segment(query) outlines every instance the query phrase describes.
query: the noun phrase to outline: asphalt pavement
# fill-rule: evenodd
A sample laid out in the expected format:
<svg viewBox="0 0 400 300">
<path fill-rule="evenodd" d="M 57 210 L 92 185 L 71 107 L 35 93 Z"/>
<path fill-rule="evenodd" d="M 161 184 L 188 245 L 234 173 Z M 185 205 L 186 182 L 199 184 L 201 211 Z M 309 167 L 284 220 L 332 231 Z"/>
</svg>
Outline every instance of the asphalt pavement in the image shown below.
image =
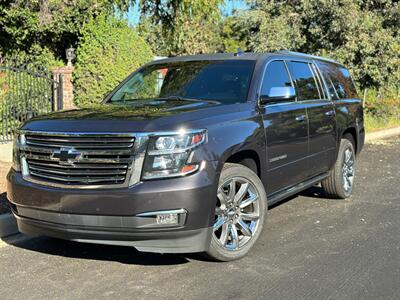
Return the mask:
<svg viewBox="0 0 400 300">
<path fill-rule="evenodd" d="M 400 137 L 365 146 L 358 160 L 355 191 L 349 200 L 326 200 L 317 186 L 270 209 L 262 235 L 252 252 L 242 260 L 226 263 L 209 262 L 196 255 L 168 255 L 141 253 L 132 248 L 124 247 L 83 244 L 41 237 L 7 240 L 8 244 L 0 244 L 0 299 L 104 299 L 232 299 L 400 299 Z"/>
</svg>

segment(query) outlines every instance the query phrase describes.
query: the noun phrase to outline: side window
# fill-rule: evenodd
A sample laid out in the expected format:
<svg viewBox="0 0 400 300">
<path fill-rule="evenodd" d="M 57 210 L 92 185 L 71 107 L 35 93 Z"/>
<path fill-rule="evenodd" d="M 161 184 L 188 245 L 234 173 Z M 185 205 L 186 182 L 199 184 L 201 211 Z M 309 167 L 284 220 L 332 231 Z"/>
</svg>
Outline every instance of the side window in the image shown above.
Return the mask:
<svg viewBox="0 0 400 300">
<path fill-rule="evenodd" d="M 332 77 L 328 74 L 330 73 L 324 72 L 322 69 L 322 74 L 324 74 L 323 76 L 327 85 L 328 90 L 331 97 L 331 98 L 335 100 L 339 99 L 338 95 L 336 91 L 335 86 L 332 80 Z"/>
<path fill-rule="evenodd" d="M 289 70 L 296 87 L 297 97 L 299 101 L 304 100 L 320 99 L 321 98 L 317 83 L 312 72 L 308 63 L 298 62 L 294 62 L 290 61 L 288 64 Z"/>
<path fill-rule="evenodd" d="M 328 85 L 329 90 L 332 98 L 337 99 L 356 98 L 357 94 L 353 82 L 347 69 L 331 64 L 323 63 L 319 63 L 321 71 Z"/>
<path fill-rule="evenodd" d="M 269 63 L 264 75 L 263 81 L 261 89 L 261 95 L 269 95 L 270 89 L 273 87 L 292 87 L 291 81 L 289 76 L 285 65 L 283 61 L 273 61 Z"/>
<path fill-rule="evenodd" d="M 341 83 L 346 94 L 346 98 L 357 98 L 357 93 L 353 82 L 350 75 L 349 71 L 343 67 L 339 67 L 340 75 L 338 79 Z"/>
</svg>

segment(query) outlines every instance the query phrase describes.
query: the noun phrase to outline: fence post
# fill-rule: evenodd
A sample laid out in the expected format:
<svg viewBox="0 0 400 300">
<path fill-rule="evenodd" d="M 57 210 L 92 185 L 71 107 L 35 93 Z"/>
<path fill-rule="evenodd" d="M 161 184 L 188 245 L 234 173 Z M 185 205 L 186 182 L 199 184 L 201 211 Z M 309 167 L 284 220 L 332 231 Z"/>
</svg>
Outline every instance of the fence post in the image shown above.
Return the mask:
<svg viewBox="0 0 400 300">
<path fill-rule="evenodd" d="M 62 99 L 62 103 L 57 105 L 58 108 L 67 109 L 77 108 L 76 107 L 73 102 L 73 92 L 72 75 L 74 67 L 72 66 L 65 66 L 53 70 L 53 74 L 54 74 L 56 78 L 59 78 L 60 89 L 59 100 Z"/>
<path fill-rule="evenodd" d="M 365 107 L 366 98 L 367 94 L 367 90 L 365 87 L 364 92 L 362 104 L 363 107 Z"/>
</svg>

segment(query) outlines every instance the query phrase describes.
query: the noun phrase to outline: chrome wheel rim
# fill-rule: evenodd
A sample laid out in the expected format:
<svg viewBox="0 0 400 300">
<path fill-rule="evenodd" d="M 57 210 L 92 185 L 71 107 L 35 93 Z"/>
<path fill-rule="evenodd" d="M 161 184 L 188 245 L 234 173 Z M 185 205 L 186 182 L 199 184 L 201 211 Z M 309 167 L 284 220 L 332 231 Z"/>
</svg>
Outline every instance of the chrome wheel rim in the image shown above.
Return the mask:
<svg viewBox="0 0 400 300">
<path fill-rule="evenodd" d="M 219 246 L 226 250 L 233 251 L 239 250 L 247 244 L 254 236 L 258 228 L 260 217 L 260 197 L 254 185 L 246 179 L 242 177 L 234 177 L 221 184 L 218 189 L 217 196 L 218 199 L 215 214 L 215 220 L 213 228 L 213 238 Z"/>
<path fill-rule="evenodd" d="M 348 193 L 351 192 L 353 186 L 355 170 L 354 169 L 354 164 L 355 160 L 354 157 L 354 153 L 351 147 L 348 147 L 344 152 L 344 156 L 342 172 L 342 176 L 343 186 L 344 190 Z"/>
</svg>

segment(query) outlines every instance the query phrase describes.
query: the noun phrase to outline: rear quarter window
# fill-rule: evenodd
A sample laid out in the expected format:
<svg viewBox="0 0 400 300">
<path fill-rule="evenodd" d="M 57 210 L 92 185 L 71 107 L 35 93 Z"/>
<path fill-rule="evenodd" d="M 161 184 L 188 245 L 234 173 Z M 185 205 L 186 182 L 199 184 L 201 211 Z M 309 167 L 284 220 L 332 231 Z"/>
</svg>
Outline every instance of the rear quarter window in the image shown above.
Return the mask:
<svg viewBox="0 0 400 300">
<path fill-rule="evenodd" d="M 328 87 L 328 89 L 332 99 L 342 99 L 357 98 L 357 93 L 349 72 L 346 68 L 332 64 L 324 63 L 318 63 L 319 67 Z"/>
</svg>

